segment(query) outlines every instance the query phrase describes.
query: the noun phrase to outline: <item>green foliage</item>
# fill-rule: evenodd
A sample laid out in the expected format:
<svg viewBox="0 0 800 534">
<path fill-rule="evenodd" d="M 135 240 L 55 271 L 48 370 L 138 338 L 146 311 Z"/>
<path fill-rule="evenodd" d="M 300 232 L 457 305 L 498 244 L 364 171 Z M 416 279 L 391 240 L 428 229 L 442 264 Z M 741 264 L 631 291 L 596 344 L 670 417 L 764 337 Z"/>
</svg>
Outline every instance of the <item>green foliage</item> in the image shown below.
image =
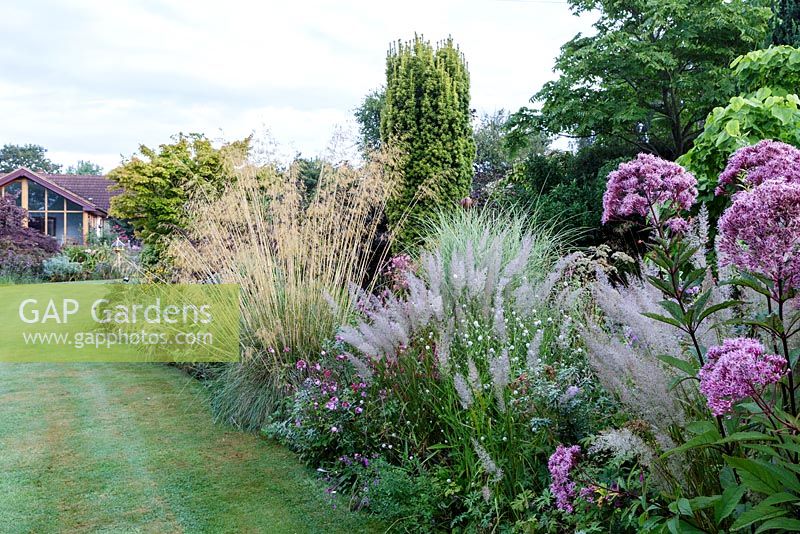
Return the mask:
<svg viewBox="0 0 800 534">
<path fill-rule="evenodd" d="M 800 46 L 800 4 L 795 0 L 780 0 L 775 4 L 774 25 L 772 33 L 772 44 L 777 45 L 783 45 Z"/>
<path fill-rule="evenodd" d="M 795 94 L 774 94 L 770 88 L 762 88 L 754 94 L 734 97 L 726 107 L 716 107 L 707 118 L 703 134 L 696 139 L 694 148 L 677 161 L 692 172 L 698 180 L 698 187 L 702 200 L 709 202 L 712 214 L 717 215 L 721 212 L 725 198 L 714 199 L 714 192 L 719 174 L 722 172 L 730 155 L 740 148 L 754 144 L 763 139 L 779 140 L 800 147 L 800 98 Z"/>
<path fill-rule="evenodd" d="M 80 160 L 74 165 L 67 166 L 66 174 L 77 175 L 102 175 L 102 167 L 98 164 L 85 160 Z"/>
<path fill-rule="evenodd" d="M 393 523 L 398 530 L 425 532 L 456 529 L 487 531 L 528 519 L 534 496 L 547 490 L 546 462 L 557 442 L 581 439 L 613 417 L 613 404 L 596 386 L 577 346 L 569 310 L 549 305 L 547 283 L 554 284 L 559 275 L 548 270 L 560 246 L 547 227 L 542 229 L 519 217 L 474 209 L 442 214 L 428 236 L 417 274 L 406 271 L 408 287 L 397 294 L 360 295 L 365 313 L 355 327 L 371 345 L 402 330 L 405 341 L 395 355 L 376 359 L 360 342 L 340 331 L 340 340 L 327 349 L 316 365 L 300 360 L 294 368 L 305 379 L 287 403 L 287 410 L 266 429 L 268 434 L 291 446 L 315 467 L 319 467 L 337 491 L 351 495 L 351 503 Z M 414 332 L 406 318 L 374 307 L 381 302 L 388 306 L 411 306 L 420 295 L 420 283 L 443 308 L 442 319 L 431 319 Z M 531 295 L 527 308 L 515 296 Z M 373 332 L 363 321 L 371 321 L 383 332 Z M 544 278 L 543 286 L 529 284 Z"/>
<path fill-rule="evenodd" d="M 547 140 L 542 133 L 537 130 L 523 130 L 516 127 L 511 121 L 511 117 L 506 111 L 501 109 L 491 114 L 485 113 L 479 118 L 474 129 L 474 135 L 476 146 L 476 156 L 474 164 L 473 194 L 480 196 L 487 185 L 503 178 L 510 172 L 516 162 L 530 155 L 544 153 L 547 147 Z"/>
<path fill-rule="evenodd" d="M 381 116 L 385 103 L 385 89 L 376 89 L 365 96 L 362 102 L 354 112 L 354 116 L 359 126 L 359 132 L 360 136 L 359 147 L 363 152 L 370 152 L 380 149 L 381 145 Z"/>
<path fill-rule="evenodd" d="M 755 92 L 764 87 L 769 87 L 776 91 L 782 90 L 788 93 L 796 93 L 800 83 L 800 49 L 789 46 L 773 46 L 768 48 L 753 51 L 738 57 L 732 62 L 731 66 L 734 70 L 737 84 L 741 93 L 750 93 Z"/>
<path fill-rule="evenodd" d="M 654 152 L 670 159 L 678 157 L 690 148 L 694 139 L 702 130 L 703 120 L 717 102 L 734 94 L 734 85 L 727 67 L 735 57 L 763 43 L 771 13 L 766 1 L 735 0 L 728 2 L 713 0 L 569 0 L 575 14 L 598 9 L 601 16 L 594 26 L 597 32 L 590 36 L 578 35 L 563 46 L 554 68 L 561 74 L 557 81 L 548 82 L 532 99 L 542 103 L 541 121 L 547 131 L 556 134 L 564 132 L 580 137 L 596 136 L 609 140 L 623 141 L 643 151 Z"/>
<path fill-rule="evenodd" d="M 214 148 L 210 140 L 199 134 L 178 134 L 172 144 L 162 144 L 156 149 L 141 145 L 139 155 L 135 155 L 110 172 L 108 177 L 123 189 L 123 193 L 113 198 L 111 205 L 111 215 L 126 220 L 133 226 L 137 237 L 150 250 L 152 263 L 160 261 L 165 238 L 184 228 L 188 221 L 187 204 L 192 198 L 214 198 L 234 177 L 228 166 L 227 158 L 243 155 L 248 150 L 249 139 L 228 144 L 219 149 Z"/>
<path fill-rule="evenodd" d="M 602 197 L 608 173 L 615 169 L 621 161 L 633 157 L 633 151 L 621 145 L 611 146 L 592 144 L 584 147 L 576 152 L 554 152 L 547 154 L 534 154 L 519 162 L 505 181 L 501 182 L 493 193 L 492 201 L 501 206 L 514 206 L 520 209 L 535 211 L 537 219 L 559 225 L 566 230 L 580 234 L 577 241 L 581 244 L 593 244 L 601 241 L 604 236 L 600 221 L 602 213 Z"/>
<path fill-rule="evenodd" d="M 54 282 L 75 281 L 83 279 L 83 269 L 81 264 L 72 260 L 65 254 L 60 254 L 48 259 L 43 262 L 43 273 L 46 278 Z"/>
<path fill-rule="evenodd" d="M 402 245 L 415 246 L 420 240 L 419 224 L 432 213 L 442 209 L 452 208 L 470 192 L 475 147 L 470 120 L 469 76 L 463 56 L 450 38 L 434 47 L 420 36 L 407 43 L 399 42 L 389 50 L 386 69 L 387 77 L 384 109 L 381 115 L 381 138 L 383 143 L 398 152 L 398 160 L 394 168 L 400 185 L 396 195 L 387 206 L 387 217 L 392 226 L 400 225 L 399 238 Z"/>
<path fill-rule="evenodd" d="M 800 100 L 797 95 L 797 89 L 800 85 L 800 50 L 785 45 L 751 52 L 736 59 L 732 64 L 737 82 L 745 93 L 731 98 L 726 107 L 715 107 L 706 119 L 703 132 L 695 141 L 694 147 L 677 161 L 696 176 L 702 201 L 708 202 L 712 216 L 718 216 L 724 206 L 725 198 L 713 198 L 718 176 L 723 170 L 730 155 L 738 149 L 765 139 L 779 140 L 800 147 Z"/>
<path fill-rule="evenodd" d="M 25 167 L 31 170 L 49 173 L 57 173 L 61 171 L 61 166 L 50 161 L 45 155 L 47 151 L 44 147 L 32 144 L 18 145 L 6 144 L 0 150 L 0 173 L 6 173 L 11 172 L 21 167 Z"/>
</svg>

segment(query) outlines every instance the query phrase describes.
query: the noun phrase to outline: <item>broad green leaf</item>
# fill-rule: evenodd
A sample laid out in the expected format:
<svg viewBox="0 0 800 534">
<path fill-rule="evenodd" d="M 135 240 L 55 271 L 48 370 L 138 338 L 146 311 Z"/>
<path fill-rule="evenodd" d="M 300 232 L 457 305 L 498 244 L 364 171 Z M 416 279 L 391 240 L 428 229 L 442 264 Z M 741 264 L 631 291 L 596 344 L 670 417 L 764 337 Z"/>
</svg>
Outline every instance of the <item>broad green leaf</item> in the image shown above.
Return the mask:
<svg viewBox="0 0 800 534">
<path fill-rule="evenodd" d="M 747 489 L 744 485 L 738 485 L 734 486 L 731 486 L 725 489 L 720 499 L 715 507 L 715 519 L 717 523 L 719 523 L 730 515 L 738 505 L 742 497 L 746 493 Z"/>
</svg>

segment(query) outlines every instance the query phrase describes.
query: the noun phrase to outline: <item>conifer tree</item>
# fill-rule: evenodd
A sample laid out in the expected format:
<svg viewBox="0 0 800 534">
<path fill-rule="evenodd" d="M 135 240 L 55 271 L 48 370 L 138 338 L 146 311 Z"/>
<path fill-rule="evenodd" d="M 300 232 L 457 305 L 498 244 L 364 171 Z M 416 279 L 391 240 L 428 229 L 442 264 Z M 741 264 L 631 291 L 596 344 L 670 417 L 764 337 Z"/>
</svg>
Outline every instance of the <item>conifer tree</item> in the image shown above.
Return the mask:
<svg viewBox="0 0 800 534">
<path fill-rule="evenodd" d="M 387 57 L 387 78 L 384 108 L 381 114 L 381 142 L 397 151 L 396 171 L 400 182 L 397 193 L 387 207 L 387 215 L 390 225 L 402 224 L 398 229 L 399 244 L 406 247 L 418 244 L 425 219 L 439 210 L 455 207 L 470 191 L 474 159 L 476 150 L 472 132 L 469 89 L 469 75 L 463 55 L 450 38 L 434 46 L 419 35 L 410 42 L 398 42 L 390 48 Z"/>
</svg>

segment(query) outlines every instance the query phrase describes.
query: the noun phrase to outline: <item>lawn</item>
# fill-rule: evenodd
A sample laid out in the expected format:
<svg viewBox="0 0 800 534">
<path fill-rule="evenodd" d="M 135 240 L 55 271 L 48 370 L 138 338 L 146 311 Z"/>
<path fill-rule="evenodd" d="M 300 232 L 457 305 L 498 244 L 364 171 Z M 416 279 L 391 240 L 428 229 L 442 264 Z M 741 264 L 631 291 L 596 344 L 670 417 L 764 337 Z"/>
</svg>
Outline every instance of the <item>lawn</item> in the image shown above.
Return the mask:
<svg viewBox="0 0 800 534">
<path fill-rule="evenodd" d="M 276 533 L 333 532 L 375 532 L 381 530 L 362 516 L 335 506 L 313 474 L 298 462 L 292 453 L 252 435 L 213 422 L 202 385 L 175 369 L 155 364 L 0 364 L 0 523 L 4 532 L 264 532 Z"/>
</svg>

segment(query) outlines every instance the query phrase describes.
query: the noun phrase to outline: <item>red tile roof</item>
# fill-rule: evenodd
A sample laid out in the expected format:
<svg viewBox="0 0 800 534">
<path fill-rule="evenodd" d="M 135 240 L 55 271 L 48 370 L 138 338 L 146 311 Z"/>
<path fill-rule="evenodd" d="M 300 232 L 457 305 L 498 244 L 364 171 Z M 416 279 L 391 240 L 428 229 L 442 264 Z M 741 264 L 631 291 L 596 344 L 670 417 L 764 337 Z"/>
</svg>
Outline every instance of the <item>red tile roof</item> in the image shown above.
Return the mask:
<svg viewBox="0 0 800 534">
<path fill-rule="evenodd" d="M 89 201 L 100 209 L 107 213 L 110 206 L 110 199 L 121 193 L 121 189 L 117 188 L 114 183 L 104 176 L 84 175 L 44 174 L 42 175 L 60 186 Z"/>
</svg>

